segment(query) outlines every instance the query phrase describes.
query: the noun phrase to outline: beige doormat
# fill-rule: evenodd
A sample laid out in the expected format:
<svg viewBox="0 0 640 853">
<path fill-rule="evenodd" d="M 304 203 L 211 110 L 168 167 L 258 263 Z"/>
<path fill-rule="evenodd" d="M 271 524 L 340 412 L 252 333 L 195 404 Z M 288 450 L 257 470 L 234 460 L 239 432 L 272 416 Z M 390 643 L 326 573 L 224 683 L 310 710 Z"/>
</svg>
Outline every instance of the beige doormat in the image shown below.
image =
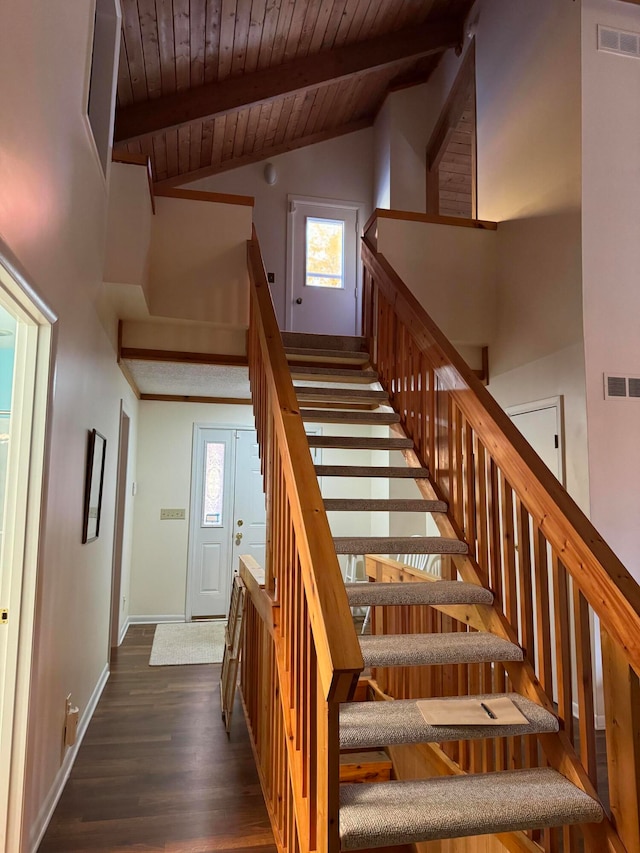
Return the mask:
<svg viewBox="0 0 640 853">
<path fill-rule="evenodd" d="M 208 621 L 204 622 L 176 623 L 157 624 L 149 662 L 149 666 L 163 666 L 214 663 L 222 663 L 225 640 L 226 621 Z"/>
</svg>

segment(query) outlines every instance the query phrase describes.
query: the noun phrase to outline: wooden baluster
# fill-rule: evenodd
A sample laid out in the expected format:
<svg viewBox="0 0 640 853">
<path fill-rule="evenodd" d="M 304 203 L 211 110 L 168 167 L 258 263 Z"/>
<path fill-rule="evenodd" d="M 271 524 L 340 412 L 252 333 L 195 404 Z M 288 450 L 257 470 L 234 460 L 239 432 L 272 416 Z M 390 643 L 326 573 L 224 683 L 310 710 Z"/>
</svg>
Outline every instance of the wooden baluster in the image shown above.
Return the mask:
<svg viewBox="0 0 640 853">
<path fill-rule="evenodd" d="M 470 744 L 470 755 L 469 772 L 474 773 L 478 773 L 482 771 L 483 766 L 482 747 L 483 741 L 479 739 L 473 739 Z M 479 664 L 469 665 L 469 695 L 478 695 L 481 691 L 481 682 L 482 668 Z"/>
<path fill-rule="evenodd" d="M 486 457 L 484 446 L 475 435 L 475 473 L 476 495 L 475 509 L 476 513 L 477 547 L 477 561 L 482 574 L 483 583 L 488 587 L 490 586 L 489 577 L 489 526 L 487 502 Z"/>
<path fill-rule="evenodd" d="M 465 539 L 469 545 L 471 554 L 478 560 L 478 537 L 476 525 L 476 463 L 474 449 L 474 433 L 470 424 L 465 418 L 464 443 L 464 480 L 465 522 L 464 527 Z"/>
<path fill-rule="evenodd" d="M 431 475 L 437 477 L 437 468 L 436 445 L 437 430 L 436 415 L 437 411 L 436 404 L 437 399 L 436 394 L 436 375 L 433 369 L 429 367 L 426 374 L 427 380 L 427 395 L 425 417 L 425 428 L 427 431 L 428 455 L 428 462 Z"/>
<path fill-rule="evenodd" d="M 565 567 L 555 552 L 552 552 L 553 598 L 554 623 L 555 627 L 555 667 L 558 695 L 558 711 L 562 724 L 570 739 L 573 740 L 573 697 L 572 684 L 570 616 L 567 573 Z"/>
<path fill-rule="evenodd" d="M 460 530 L 464 529 L 465 518 L 464 511 L 463 440 L 463 416 L 458 407 L 452 404 L 452 436 L 453 462 L 452 469 L 453 481 L 452 490 L 455 497 L 454 503 L 455 511 L 455 518 Z"/>
<path fill-rule="evenodd" d="M 519 617 L 516 568 L 516 547 L 514 517 L 514 497 L 512 488 L 504 475 L 500 477 L 502 493 L 502 558 L 504 570 L 504 598 L 505 614 L 514 631 L 519 634 L 518 616 Z M 522 738 L 508 738 L 507 743 L 508 766 L 513 769 L 518 769 L 522 767 Z"/>
<path fill-rule="evenodd" d="M 544 689 L 551 698 L 553 688 L 550 620 L 547 543 L 543 533 L 535 523 L 533 534 L 535 587 L 536 605 L 537 647 L 537 675 Z"/>
<path fill-rule="evenodd" d="M 520 498 L 516 498 L 517 559 L 519 586 L 519 636 L 522 647 L 531 664 L 535 667 L 535 642 L 531 563 L 531 550 L 530 517 Z M 524 766 L 528 768 L 538 766 L 538 754 L 537 743 L 534 737 L 525 737 L 524 742 Z"/>
<path fill-rule="evenodd" d="M 640 685 L 638 676 L 630 667 L 623 650 L 615 643 L 606 630 L 601 627 L 603 678 L 606 721 L 607 756 L 610 802 L 613 822 L 628 852 L 640 850 Z"/>
<path fill-rule="evenodd" d="M 502 573 L 500 549 L 500 517 L 498 471 L 497 466 L 490 456 L 488 462 L 488 487 L 487 491 L 488 507 L 489 553 L 489 582 L 494 595 L 494 603 L 501 609 L 503 605 L 502 584 Z"/>
<path fill-rule="evenodd" d="M 575 583 L 572 583 L 572 590 L 574 610 L 577 694 L 578 704 L 578 720 L 580 739 L 580 759 L 593 784 L 597 787 L 597 766 L 594 718 L 593 667 L 591 645 L 591 629 L 589 605 Z"/>
<path fill-rule="evenodd" d="M 488 467 L 488 483 L 487 488 L 489 535 L 489 572 L 490 586 L 493 592 L 495 605 L 503 610 L 503 580 L 501 550 L 501 526 L 499 472 L 494 460 L 489 456 L 487 461 Z M 489 692 L 500 693 L 504 692 L 506 687 L 506 679 L 504 667 L 497 663 L 492 666 L 493 680 Z M 507 763 L 506 744 L 497 738 L 494 742 L 495 761 L 497 770 L 506 769 Z"/>
<path fill-rule="evenodd" d="M 550 607 L 547 542 L 538 525 L 534 523 L 533 530 L 534 574 L 536 609 L 537 650 L 537 674 L 543 688 L 549 697 L 553 699 L 553 679 L 551 637 L 551 620 Z M 551 853 L 557 853 L 559 846 L 559 837 L 557 832 L 553 830 L 545 830 L 543 835 L 545 850 Z"/>
<path fill-rule="evenodd" d="M 400 413 L 406 423 L 408 410 L 408 396 L 407 392 L 408 378 L 408 336 L 404 324 L 399 324 L 399 357 L 396 376 L 400 391 L 399 395 Z"/>
</svg>

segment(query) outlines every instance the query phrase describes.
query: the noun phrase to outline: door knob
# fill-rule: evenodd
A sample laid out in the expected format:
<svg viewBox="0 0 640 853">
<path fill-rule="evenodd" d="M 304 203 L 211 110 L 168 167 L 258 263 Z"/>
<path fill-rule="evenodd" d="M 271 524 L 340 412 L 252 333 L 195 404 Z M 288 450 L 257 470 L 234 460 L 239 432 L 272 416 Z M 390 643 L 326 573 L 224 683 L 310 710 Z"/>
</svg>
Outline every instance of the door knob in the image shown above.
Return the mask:
<svg viewBox="0 0 640 853">
<path fill-rule="evenodd" d="M 240 545 L 243 535 L 242 533 L 238 532 L 236 535 L 235 542 L 236 546 Z"/>
<path fill-rule="evenodd" d="M 298 297 L 296 300 L 296 304 L 300 305 L 302 302 L 303 301 L 301 297 Z"/>
</svg>

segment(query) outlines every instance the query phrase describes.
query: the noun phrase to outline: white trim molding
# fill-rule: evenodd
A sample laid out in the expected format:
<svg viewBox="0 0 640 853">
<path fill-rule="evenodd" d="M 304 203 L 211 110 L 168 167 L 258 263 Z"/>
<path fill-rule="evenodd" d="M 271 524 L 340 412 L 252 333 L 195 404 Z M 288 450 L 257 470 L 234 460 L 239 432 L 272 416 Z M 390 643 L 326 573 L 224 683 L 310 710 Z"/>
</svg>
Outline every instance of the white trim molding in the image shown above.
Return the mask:
<svg viewBox="0 0 640 853">
<path fill-rule="evenodd" d="M 149 624 L 172 623 L 186 622 L 185 613 L 180 614 L 139 615 L 131 615 L 128 617 L 127 626 L 137 624 Z"/>
<path fill-rule="evenodd" d="M 29 851 L 36 853 L 52 817 L 70 774 L 85 734 L 96 708 L 110 674 L 109 665 L 106 663 L 92 694 L 83 712 L 78 726 L 76 743 L 67 752 L 50 790 L 44 801 L 30 832 Z"/>
</svg>

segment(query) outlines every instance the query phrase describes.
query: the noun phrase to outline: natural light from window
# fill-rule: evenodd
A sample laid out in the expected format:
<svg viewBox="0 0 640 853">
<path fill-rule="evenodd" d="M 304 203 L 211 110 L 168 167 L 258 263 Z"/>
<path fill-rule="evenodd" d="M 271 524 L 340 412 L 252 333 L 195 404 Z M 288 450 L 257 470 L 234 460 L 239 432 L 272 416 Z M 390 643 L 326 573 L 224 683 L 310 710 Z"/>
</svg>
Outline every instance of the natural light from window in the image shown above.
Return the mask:
<svg viewBox="0 0 640 853">
<path fill-rule="evenodd" d="M 224 481 L 225 443 L 206 442 L 203 510 L 202 527 L 220 527 L 223 523 L 223 501 Z"/>
<path fill-rule="evenodd" d="M 306 217 L 306 269 L 305 282 L 306 286 L 340 289 L 344 287 L 344 222 L 336 220 Z"/>
</svg>

